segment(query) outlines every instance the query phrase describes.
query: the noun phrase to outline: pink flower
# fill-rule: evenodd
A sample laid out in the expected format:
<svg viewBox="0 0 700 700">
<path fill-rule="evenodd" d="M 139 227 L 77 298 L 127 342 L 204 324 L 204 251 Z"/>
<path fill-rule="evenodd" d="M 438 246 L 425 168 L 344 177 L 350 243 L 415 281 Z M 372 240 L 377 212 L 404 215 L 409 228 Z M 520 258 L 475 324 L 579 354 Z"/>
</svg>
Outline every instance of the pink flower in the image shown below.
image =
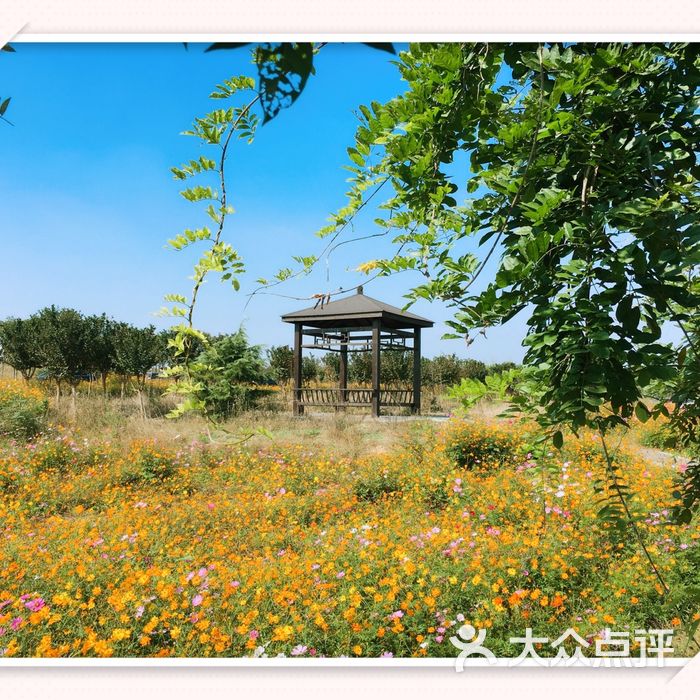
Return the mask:
<svg viewBox="0 0 700 700">
<path fill-rule="evenodd" d="M 686 463 L 681 463 L 680 465 L 679 463 L 678 470 L 679 472 L 684 473 L 688 470 L 688 464 Z"/>
<path fill-rule="evenodd" d="M 395 611 L 389 615 L 389 619 L 399 619 L 403 617 L 404 616 L 404 612 L 400 609 L 396 611 Z"/>
<path fill-rule="evenodd" d="M 389 651 L 384 651 L 380 656 L 380 658 L 393 658 L 393 653 Z"/>
<path fill-rule="evenodd" d="M 291 655 L 294 656 L 298 656 L 302 655 L 306 653 L 308 649 L 307 646 L 301 644 L 296 646 L 291 650 Z"/>
<path fill-rule="evenodd" d="M 339 579 L 344 578 L 345 574 L 345 572 L 344 571 L 341 571 L 335 576 Z"/>
<path fill-rule="evenodd" d="M 203 601 L 203 596 L 200 594 L 196 594 L 192 599 L 192 605 L 195 607 L 200 605 Z"/>
<path fill-rule="evenodd" d="M 21 625 L 23 621 L 24 620 L 20 617 L 16 617 L 11 620 L 10 626 L 13 631 L 16 631 Z"/>
<path fill-rule="evenodd" d="M 45 601 L 41 598 L 36 598 L 25 603 L 25 607 L 32 612 L 37 612 L 45 606 Z"/>
</svg>

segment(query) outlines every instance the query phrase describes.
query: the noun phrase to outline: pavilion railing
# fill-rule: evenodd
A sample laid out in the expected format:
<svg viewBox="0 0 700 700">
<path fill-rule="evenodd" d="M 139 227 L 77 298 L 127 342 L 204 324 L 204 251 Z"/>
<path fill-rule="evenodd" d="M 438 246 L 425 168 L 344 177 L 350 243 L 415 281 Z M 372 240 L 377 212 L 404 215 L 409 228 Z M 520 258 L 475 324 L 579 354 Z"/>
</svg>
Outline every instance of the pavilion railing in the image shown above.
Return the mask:
<svg viewBox="0 0 700 700">
<path fill-rule="evenodd" d="M 366 388 L 341 389 L 337 388 L 307 388 L 298 389 L 298 400 L 300 404 L 310 406 L 372 406 L 372 389 Z M 409 389 L 381 389 L 379 399 L 382 406 L 413 406 L 413 391 Z"/>
</svg>

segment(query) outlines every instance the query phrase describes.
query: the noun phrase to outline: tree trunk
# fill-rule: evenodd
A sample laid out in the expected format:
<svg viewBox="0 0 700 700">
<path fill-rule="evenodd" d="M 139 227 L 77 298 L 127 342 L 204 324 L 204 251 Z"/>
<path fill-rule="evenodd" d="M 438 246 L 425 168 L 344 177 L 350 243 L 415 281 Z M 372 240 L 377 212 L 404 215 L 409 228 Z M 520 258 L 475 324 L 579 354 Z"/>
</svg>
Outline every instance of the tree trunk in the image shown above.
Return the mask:
<svg viewBox="0 0 700 700">
<path fill-rule="evenodd" d="M 102 372 L 101 375 L 102 386 L 103 394 L 106 399 L 107 395 L 107 372 Z"/>
<path fill-rule="evenodd" d="M 56 380 L 55 406 L 56 410 L 58 410 L 60 406 L 61 387 L 61 383 L 60 380 Z"/>
<path fill-rule="evenodd" d="M 137 384 L 137 391 L 138 395 L 141 414 L 141 417 L 144 423 L 147 419 L 145 402 L 144 397 L 144 393 L 145 387 L 138 383 Z"/>
<path fill-rule="evenodd" d="M 146 414 L 146 398 L 144 394 L 146 390 L 146 376 L 144 373 L 143 377 L 136 377 L 136 389 L 139 394 L 139 405 L 141 408 L 141 419 L 145 423 L 148 417 Z"/>
<path fill-rule="evenodd" d="M 71 423 L 75 424 L 77 417 L 76 391 L 75 384 L 71 384 L 71 408 L 70 417 Z"/>
</svg>

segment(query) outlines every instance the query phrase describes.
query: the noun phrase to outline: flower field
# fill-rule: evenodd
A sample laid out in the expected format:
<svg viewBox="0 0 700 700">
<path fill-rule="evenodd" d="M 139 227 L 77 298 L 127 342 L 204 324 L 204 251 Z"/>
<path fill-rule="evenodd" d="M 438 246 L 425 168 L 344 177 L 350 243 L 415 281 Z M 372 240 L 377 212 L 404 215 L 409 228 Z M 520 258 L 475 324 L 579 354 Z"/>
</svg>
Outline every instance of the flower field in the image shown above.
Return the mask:
<svg viewBox="0 0 700 700">
<path fill-rule="evenodd" d="M 679 625 L 692 619 L 692 610 L 663 603 L 658 583 L 630 532 L 618 532 L 595 516 L 600 507 L 593 485 L 604 469 L 595 438 L 587 435 L 545 458 L 550 469 L 538 469 L 530 453 L 528 430 L 519 424 L 452 422 L 442 433 L 407 437 L 401 450 L 356 461 L 310 452 L 301 445 L 214 449 L 195 444 L 178 451 L 153 443 L 136 443 L 128 450 L 51 430 L 30 444 L 8 442 L 0 452 L 0 653 L 4 656 L 361 656 L 365 657 L 456 656 L 449 639 L 464 622 L 488 629 L 487 646 L 498 655 L 515 655 L 522 649 L 507 641 L 531 626 L 536 634 L 556 638 L 569 626 L 590 640 L 607 628 L 626 630 Z M 623 444 L 620 454 L 644 538 L 671 590 L 698 581 L 693 562 L 700 534 L 696 525 L 681 527 L 666 524 L 678 468 L 651 464 Z"/>
</svg>

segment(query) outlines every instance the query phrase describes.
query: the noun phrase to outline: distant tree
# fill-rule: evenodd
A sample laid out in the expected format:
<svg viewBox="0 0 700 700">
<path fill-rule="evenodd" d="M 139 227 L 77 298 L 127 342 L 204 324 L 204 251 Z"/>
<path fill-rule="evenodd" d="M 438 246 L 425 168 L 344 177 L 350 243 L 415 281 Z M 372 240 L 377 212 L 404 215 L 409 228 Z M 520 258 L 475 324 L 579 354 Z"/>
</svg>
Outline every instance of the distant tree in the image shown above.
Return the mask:
<svg viewBox="0 0 700 700">
<path fill-rule="evenodd" d="M 350 354 L 348 368 L 349 381 L 356 383 L 367 383 L 371 381 L 372 374 L 371 367 L 372 358 L 370 352 L 354 352 Z"/>
<path fill-rule="evenodd" d="M 499 374 L 513 370 L 517 369 L 518 365 L 511 361 L 503 361 L 505 362 L 495 363 L 488 366 L 488 374 Z"/>
<path fill-rule="evenodd" d="M 313 356 L 307 356 L 302 358 L 302 380 L 306 382 L 318 380 L 321 374 L 321 368 L 319 360 Z"/>
<path fill-rule="evenodd" d="M 123 378 L 123 384 L 130 379 L 134 380 L 140 403 L 142 418 L 146 419 L 146 409 L 144 399 L 145 383 L 149 370 L 164 360 L 165 350 L 162 337 L 151 324 L 145 328 L 138 328 L 125 323 L 117 323 L 114 327 L 113 341 L 114 347 L 114 368 Z"/>
<path fill-rule="evenodd" d="M 268 364 L 273 377 L 278 383 L 283 384 L 290 381 L 293 373 L 293 350 L 287 345 L 271 346 L 267 351 Z"/>
<path fill-rule="evenodd" d="M 85 377 L 89 370 L 90 347 L 92 342 L 91 329 L 80 312 L 67 308 L 58 308 L 52 305 L 39 311 L 33 318 L 37 328 L 38 354 L 42 367 L 46 369 L 48 375 L 56 384 L 56 403 L 60 403 L 61 387 L 64 382 L 70 386 L 73 418 L 76 411 L 75 394 L 77 384 Z"/>
<path fill-rule="evenodd" d="M 321 358 L 321 374 L 323 381 L 330 382 L 336 382 L 339 380 L 340 366 L 340 356 L 338 352 L 328 352 Z"/>
<path fill-rule="evenodd" d="M 29 381 L 41 363 L 38 351 L 37 327 L 34 319 L 9 318 L 0 323 L 0 356 L 4 362 L 12 367 L 21 374 L 25 381 Z"/>
<path fill-rule="evenodd" d="M 88 327 L 88 332 L 90 340 L 88 363 L 91 371 L 101 377 L 103 393 L 106 397 L 107 391 L 106 382 L 108 374 L 115 368 L 115 350 L 114 345 L 115 323 L 104 314 L 86 317 L 85 322 Z"/>
<path fill-rule="evenodd" d="M 473 379 L 479 381 L 483 381 L 490 372 L 494 371 L 483 362 L 475 359 L 468 358 L 461 361 L 460 366 L 459 379 Z M 508 369 L 508 367 L 504 367 L 503 369 Z"/>
<path fill-rule="evenodd" d="M 413 363 L 412 353 L 401 350 L 386 350 L 381 352 L 381 379 L 384 384 L 394 384 L 405 383 L 412 377 Z"/>
<path fill-rule="evenodd" d="M 462 375 L 467 369 L 463 361 L 458 358 L 454 353 L 449 355 L 439 355 L 431 359 L 428 366 L 428 379 L 430 384 L 440 386 L 450 385 L 457 383 Z"/>
</svg>

